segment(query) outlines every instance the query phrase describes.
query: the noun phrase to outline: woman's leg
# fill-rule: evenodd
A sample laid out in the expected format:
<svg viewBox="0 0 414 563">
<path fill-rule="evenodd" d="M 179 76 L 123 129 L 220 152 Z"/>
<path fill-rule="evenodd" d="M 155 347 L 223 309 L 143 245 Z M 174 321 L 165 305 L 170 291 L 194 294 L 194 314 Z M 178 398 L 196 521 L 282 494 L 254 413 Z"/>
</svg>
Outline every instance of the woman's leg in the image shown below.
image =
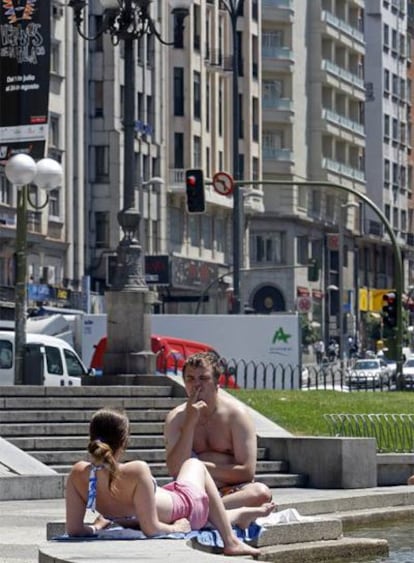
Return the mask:
<svg viewBox="0 0 414 563">
<path fill-rule="evenodd" d="M 184 462 L 177 477 L 178 481 L 186 481 L 191 483 L 206 491 L 209 501 L 209 520 L 213 526 L 217 528 L 222 538 L 224 546 L 224 553 L 230 555 L 258 555 L 260 551 L 242 542 L 235 534 L 231 526 L 230 520 L 219 494 L 216 486 L 212 478 L 202 462 L 196 459 L 191 459 Z"/>
</svg>

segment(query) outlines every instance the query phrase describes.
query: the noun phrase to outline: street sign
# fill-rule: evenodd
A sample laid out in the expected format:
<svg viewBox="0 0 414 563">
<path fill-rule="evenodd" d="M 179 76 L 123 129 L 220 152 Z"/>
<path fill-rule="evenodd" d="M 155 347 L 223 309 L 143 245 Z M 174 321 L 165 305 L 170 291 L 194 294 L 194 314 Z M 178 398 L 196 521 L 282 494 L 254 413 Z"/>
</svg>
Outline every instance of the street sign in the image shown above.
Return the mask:
<svg viewBox="0 0 414 563">
<path fill-rule="evenodd" d="M 233 177 L 229 173 L 223 172 L 217 172 L 213 177 L 212 181 L 214 190 L 219 194 L 227 196 L 231 194 L 233 190 Z"/>
</svg>

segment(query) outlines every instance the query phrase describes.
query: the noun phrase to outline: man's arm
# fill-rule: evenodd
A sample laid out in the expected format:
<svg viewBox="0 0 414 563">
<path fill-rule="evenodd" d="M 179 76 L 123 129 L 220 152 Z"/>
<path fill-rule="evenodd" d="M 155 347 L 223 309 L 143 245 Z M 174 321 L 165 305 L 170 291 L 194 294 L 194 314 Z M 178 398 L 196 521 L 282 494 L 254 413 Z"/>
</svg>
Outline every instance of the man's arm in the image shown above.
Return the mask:
<svg viewBox="0 0 414 563">
<path fill-rule="evenodd" d="M 192 457 L 193 445 L 195 428 L 202 410 L 206 408 L 206 403 L 198 399 L 198 391 L 193 397 L 189 398 L 184 408 L 179 407 L 170 412 L 167 416 L 164 428 L 164 435 L 166 451 L 166 462 L 169 473 L 174 477 L 176 477 L 184 461 Z"/>
<path fill-rule="evenodd" d="M 205 464 L 213 478 L 218 486 L 234 484 L 253 481 L 256 469 L 257 453 L 257 442 L 255 426 L 249 414 L 244 410 L 237 410 L 231 415 L 231 431 L 233 447 L 233 459 L 227 454 L 222 454 L 214 452 L 201 455 L 200 458 Z"/>
<path fill-rule="evenodd" d="M 176 477 L 184 461 L 191 458 L 194 433 L 194 425 L 184 423 L 184 412 L 177 412 L 176 408 L 167 415 L 164 428 L 164 437 L 166 452 L 166 463 L 170 476 Z"/>
</svg>

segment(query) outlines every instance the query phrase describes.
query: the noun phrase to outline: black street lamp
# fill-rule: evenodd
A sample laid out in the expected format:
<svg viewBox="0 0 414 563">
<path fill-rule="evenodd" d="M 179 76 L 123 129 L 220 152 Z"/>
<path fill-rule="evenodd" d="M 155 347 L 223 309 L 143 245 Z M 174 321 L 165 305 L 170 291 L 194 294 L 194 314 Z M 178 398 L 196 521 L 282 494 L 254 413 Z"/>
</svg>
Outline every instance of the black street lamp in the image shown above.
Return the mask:
<svg viewBox="0 0 414 563">
<path fill-rule="evenodd" d="M 118 214 L 118 220 L 123 232 L 123 238 L 118 245 L 117 254 L 117 267 L 113 290 L 107 293 L 108 319 L 108 348 L 105 356 L 104 375 L 153 373 L 156 364 L 150 350 L 150 300 L 144 274 L 141 246 L 137 238 L 141 216 L 136 207 L 135 198 L 135 187 L 140 180 L 136 177 L 135 158 L 135 124 L 136 120 L 135 101 L 135 72 L 134 41 L 146 35 L 154 35 L 162 44 L 182 48 L 183 40 L 184 21 L 189 12 L 192 0 L 169 0 L 174 21 L 174 40 L 170 42 L 163 39 L 150 14 L 150 6 L 153 0 L 99 0 L 104 10 L 101 29 L 93 36 L 88 36 L 82 31 L 83 11 L 87 4 L 86 0 L 70 0 L 68 5 L 74 9 L 74 20 L 77 31 L 86 40 L 93 41 L 105 33 L 109 34 L 114 45 L 124 42 L 124 163 L 123 208 Z"/>
<path fill-rule="evenodd" d="M 233 177 L 235 181 L 241 180 L 239 154 L 240 121 L 241 113 L 238 82 L 239 76 L 240 54 L 240 49 L 239 40 L 237 32 L 237 19 L 243 14 L 244 0 L 222 0 L 221 4 L 228 13 L 230 17 L 230 24 L 232 36 L 232 143 Z M 240 195 L 240 189 L 239 184 L 235 183 L 233 194 L 233 286 L 232 314 L 241 314 L 240 285 L 241 255 L 242 219 L 241 221 L 243 201 Z"/>
</svg>

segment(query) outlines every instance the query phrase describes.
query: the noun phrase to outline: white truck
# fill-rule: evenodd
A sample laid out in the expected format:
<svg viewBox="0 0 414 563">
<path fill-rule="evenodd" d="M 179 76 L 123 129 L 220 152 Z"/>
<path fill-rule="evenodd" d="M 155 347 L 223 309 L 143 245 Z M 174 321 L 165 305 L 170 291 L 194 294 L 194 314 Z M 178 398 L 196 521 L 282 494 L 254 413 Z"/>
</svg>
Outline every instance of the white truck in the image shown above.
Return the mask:
<svg viewBox="0 0 414 563">
<path fill-rule="evenodd" d="M 212 346 L 232 365 L 237 366 L 237 383 L 247 388 L 299 388 L 301 372 L 300 324 L 298 314 L 283 314 L 270 315 L 152 315 L 152 329 L 155 333 L 205 342 Z"/>
<path fill-rule="evenodd" d="M 270 388 L 279 388 L 284 387 L 299 388 L 301 365 L 300 324 L 298 314 L 283 314 L 269 315 L 152 315 L 152 333 L 206 343 L 213 347 L 227 360 L 238 366 L 238 372 L 243 371 L 241 383 L 243 387 Z M 107 315 L 103 314 L 68 313 L 63 309 L 62 314 L 28 319 L 28 330 L 56 335 L 71 342 L 87 366 L 89 366 L 95 347 L 106 334 Z"/>
<path fill-rule="evenodd" d="M 24 384 L 33 385 L 60 386 L 80 386 L 82 377 L 89 372 L 73 348 L 62 339 L 47 335 L 26 333 L 25 355 Z M 15 332 L 10 330 L 0 331 L 0 385 L 14 385 L 15 366 L 14 362 Z"/>
</svg>

